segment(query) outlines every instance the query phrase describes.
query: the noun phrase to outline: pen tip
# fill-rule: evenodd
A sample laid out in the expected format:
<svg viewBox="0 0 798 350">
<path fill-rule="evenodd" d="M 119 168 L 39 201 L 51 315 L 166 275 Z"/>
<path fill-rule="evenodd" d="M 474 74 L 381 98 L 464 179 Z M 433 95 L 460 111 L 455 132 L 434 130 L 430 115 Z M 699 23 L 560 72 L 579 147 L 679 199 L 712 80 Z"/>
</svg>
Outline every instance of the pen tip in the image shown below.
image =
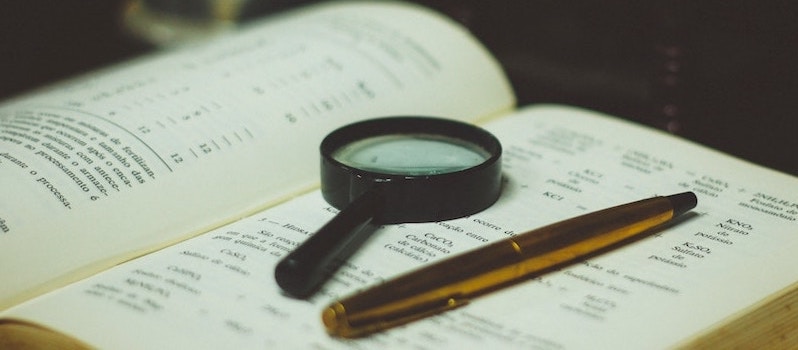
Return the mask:
<svg viewBox="0 0 798 350">
<path fill-rule="evenodd" d="M 697 205 L 697 196 L 692 192 L 684 192 L 665 197 L 671 202 L 673 209 L 673 217 L 679 216 L 692 209 Z"/>
</svg>

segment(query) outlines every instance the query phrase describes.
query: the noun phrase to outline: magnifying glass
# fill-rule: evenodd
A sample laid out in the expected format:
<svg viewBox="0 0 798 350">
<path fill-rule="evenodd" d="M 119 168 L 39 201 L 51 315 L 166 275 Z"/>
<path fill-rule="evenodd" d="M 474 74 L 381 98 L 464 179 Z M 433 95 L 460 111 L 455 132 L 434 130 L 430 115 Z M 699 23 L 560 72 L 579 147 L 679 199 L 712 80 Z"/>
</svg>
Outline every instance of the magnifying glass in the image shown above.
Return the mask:
<svg viewBox="0 0 798 350">
<path fill-rule="evenodd" d="M 299 298 L 309 297 L 361 246 L 377 227 L 386 224 L 441 221 L 467 216 L 486 209 L 496 201 L 501 191 L 501 144 L 492 134 L 476 126 L 451 120 L 425 117 L 388 117 L 368 120 L 345 126 L 330 133 L 321 143 L 321 190 L 326 201 L 340 211 L 335 217 L 280 261 L 276 267 L 275 276 L 278 285 L 289 295 Z"/>
</svg>

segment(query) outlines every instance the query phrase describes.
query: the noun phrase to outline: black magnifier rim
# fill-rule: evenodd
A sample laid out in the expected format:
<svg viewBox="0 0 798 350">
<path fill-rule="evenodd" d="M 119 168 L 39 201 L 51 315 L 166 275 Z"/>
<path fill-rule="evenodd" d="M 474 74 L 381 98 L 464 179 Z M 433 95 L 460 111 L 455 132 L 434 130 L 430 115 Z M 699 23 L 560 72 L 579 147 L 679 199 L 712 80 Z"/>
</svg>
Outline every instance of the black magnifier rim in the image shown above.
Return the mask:
<svg viewBox="0 0 798 350">
<path fill-rule="evenodd" d="M 321 187 L 323 196 L 328 203 L 341 210 L 367 190 L 378 191 L 383 203 L 381 211 L 374 217 L 380 223 L 425 222 L 447 220 L 474 214 L 487 208 L 497 200 L 501 191 L 501 163 L 502 147 L 497 138 L 486 130 L 470 124 L 448 119 L 429 117 L 397 116 L 372 119 L 344 126 L 330 133 L 320 144 L 321 162 Z M 418 134 L 439 135 L 460 140 L 477 146 L 486 152 L 488 156 L 484 162 L 469 168 L 447 173 L 424 175 L 413 175 L 382 173 L 360 169 L 341 163 L 333 157 L 335 151 L 355 141 L 377 136 L 403 134 Z"/>
</svg>

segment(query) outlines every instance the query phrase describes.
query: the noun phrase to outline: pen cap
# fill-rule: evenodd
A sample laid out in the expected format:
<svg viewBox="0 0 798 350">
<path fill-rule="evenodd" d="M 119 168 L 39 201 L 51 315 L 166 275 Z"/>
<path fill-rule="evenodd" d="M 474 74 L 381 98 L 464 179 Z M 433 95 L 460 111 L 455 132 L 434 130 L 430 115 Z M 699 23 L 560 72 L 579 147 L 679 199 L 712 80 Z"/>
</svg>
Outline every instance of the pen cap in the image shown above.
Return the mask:
<svg viewBox="0 0 798 350">
<path fill-rule="evenodd" d="M 669 200 L 673 208 L 673 216 L 675 217 L 679 216 L 692 209 L 697 205 L 697 196 L 692 192 L 685 192 L 676 194 L 664 197 Z"/>
</svg>

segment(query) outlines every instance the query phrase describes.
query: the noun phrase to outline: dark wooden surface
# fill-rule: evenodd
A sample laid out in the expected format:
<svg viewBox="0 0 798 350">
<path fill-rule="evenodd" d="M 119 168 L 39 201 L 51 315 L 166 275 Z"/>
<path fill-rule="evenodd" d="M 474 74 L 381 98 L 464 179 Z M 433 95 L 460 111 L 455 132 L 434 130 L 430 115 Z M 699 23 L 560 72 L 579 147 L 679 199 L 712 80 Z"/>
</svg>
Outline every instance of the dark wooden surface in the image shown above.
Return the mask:
<svg viewBox="0 0 798 350">
<path fill-rule="evenodd" d="M 441 10 L 469 27 L 499 59 L 511 77 L 521 104 L 552 102 L 585 106 L 663 129 L 745 159 L 798 176 L 798 112 L 798 3 L 789 1 L 605 1 L 599 2 L 506 0 L 501 2 L 440 0 L 420 1 Z M 127 35 L 120 27 L 120 14 L 124 1 L 28 0 L 5 2 L 0 13 L 0 100 L 39 86 L 151 51 L 153 47 Z M 254 0 L 249 17 L 261 16 L 271 11 L 307 1 Z"/>
</svg>

